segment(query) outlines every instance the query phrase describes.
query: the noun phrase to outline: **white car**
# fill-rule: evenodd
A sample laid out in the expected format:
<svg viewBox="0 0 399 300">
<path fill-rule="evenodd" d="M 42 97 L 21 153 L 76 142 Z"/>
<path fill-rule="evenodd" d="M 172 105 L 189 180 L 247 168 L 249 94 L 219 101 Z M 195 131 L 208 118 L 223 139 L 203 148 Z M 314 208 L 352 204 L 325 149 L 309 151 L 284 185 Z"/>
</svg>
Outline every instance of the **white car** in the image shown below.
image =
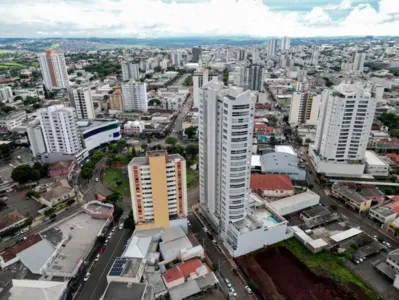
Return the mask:
<svg viewBox="0 0 399 300">
<path fill-rule="evenodd" d="M 21 233 L 21 234 L 25 233 L 29 231 L 29 228 L 24 228 L 20 231 Z"/>
<path fill-rule="evenodd" d="M 252 290 L 248 287 L 250 286 L 245 286 L 245 288 L 249 294 L 252 294 Z"/>
<path fill-rule="evenodd" d="M 123 230 L 123 224 L 122 222 L 119 226 L 120 231 L 122 228 Z"/>
<path fill-rule="evenodd" d="M 233 296 L 236 297 L 237 297 L 237 294 L 233 287 L 230 288 L 230 289 Z"/>
<path fill-rule="evenodd" d="M 230 282 L 226 277 L 225 279 L 226 285 L 230 288 L 232 288 L 232 286 Z"/>
<path fill-rule="evenodd" d="M 86 274 L 83 280 L 86 282 L 87 280 L 88 282 L 89 277 L 90 279 L 91 273 L 86 273 Z"/>
<path fill-rule="evenodd" d="M 95 259 L 95 262 L 99 261 L 100 257 L 100 253 L 99 255 L 98 253 Z"/>
<path fill-rule="evenodd" d="M 100 180 L 97 178 L 95 178 L 95 182 L 98 182 Z"/>
</svg>

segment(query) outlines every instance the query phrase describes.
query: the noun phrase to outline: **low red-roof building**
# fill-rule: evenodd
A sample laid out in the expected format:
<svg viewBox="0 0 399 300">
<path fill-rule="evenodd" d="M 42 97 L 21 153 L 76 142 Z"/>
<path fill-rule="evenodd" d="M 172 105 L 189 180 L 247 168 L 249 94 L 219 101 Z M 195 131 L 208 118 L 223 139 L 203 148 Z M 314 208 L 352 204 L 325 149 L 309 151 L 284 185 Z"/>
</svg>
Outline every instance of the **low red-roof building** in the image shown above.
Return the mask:
<svg viewBox="0 0 399 300">
<path fill-rule="evenodd" d="M 0 217 L 0 232 L 3 232 L 15 227 L 20 226 L 26 221 L 26 217 L 22 214 L 16 210 L 13 210 L 8 213 Z"/>
<path fill-rule="evenodd" d="M 390 158 L 392 160 L 398 164 L 399 164 L 399 155 L 395 153 L 389 153 L 385 155 Z"/>
<path fill-rule="evenodd" d="M 175 266 L 167 270 L 162 276 L 166 286 L 169 289 L 184 283 L 187 279 L 191 280 L 201 276 L 205 275 L 210 272 L 206 265 L 203 265 L 199 259 L 193 259 L 180 264 Z"/>
<path fill-rule="evenodd" d="M 65 174 L 69 176 L 73 170 L 75 166 L 75 162 L 73 160 L 71 161 L 62 161 L 51 164 L 50 168 L 49 169 L 49 177 L 53 178 L 57 177 L 61 175 L 65 175 Z"/>
<path fill-rule="evenodd" d="M 270 199 L 281 198 L 291 196 L 295 194 L 294 187 L 288 175 L 259 174 L 252 174 L 250 178 L 250 187 L 252 191 L 256 193 L 260 196 L 264 198 L 272 198 Z"/>
<path fill-rule="evenodd" d="M 270 133 L 274 132 L 274 128 L 270 126 L 268 126 L 264 124 L 255 124 L 254 127 L 254 133 L 257 134 L 261 134 Z"/>
<path fill-rule="evenodd" d="M 41 241 L 42 239 L 40 235 L 36 234 L 37 235 L 30 236 L 25 240 L 24 240 L 9 248 L 0 253 L 0 268 L 4 268 L 13 264 L 20 260 L 19 259 L 17 255 L 17 254 L 28 248 Z"/>
</svg>

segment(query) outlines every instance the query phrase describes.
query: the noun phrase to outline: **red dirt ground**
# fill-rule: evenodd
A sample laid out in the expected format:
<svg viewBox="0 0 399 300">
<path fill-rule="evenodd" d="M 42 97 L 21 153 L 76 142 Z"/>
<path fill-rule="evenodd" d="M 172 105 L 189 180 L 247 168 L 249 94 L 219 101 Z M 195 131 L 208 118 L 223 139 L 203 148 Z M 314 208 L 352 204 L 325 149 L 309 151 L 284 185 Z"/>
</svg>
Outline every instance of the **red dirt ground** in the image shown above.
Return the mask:
<svg viewBox="0 0 399 300">
<path fill-rule="evenodd" d="M 248 275 L 254 280 L 263 296 L 268 299 L 277 300 L 285 299 L 290 300 L 367 300 L 371 299 L 359 288 L 353 286 L 350 291 L 332 280 L 319 276 L 314 273 L 304 264 L 299 260 L 287 249 L 283 247 L 277 247 L 265 250 L 252 256 L 244 256 L 237 259 L 242 267 L 246 270 Z"/>
</svg>

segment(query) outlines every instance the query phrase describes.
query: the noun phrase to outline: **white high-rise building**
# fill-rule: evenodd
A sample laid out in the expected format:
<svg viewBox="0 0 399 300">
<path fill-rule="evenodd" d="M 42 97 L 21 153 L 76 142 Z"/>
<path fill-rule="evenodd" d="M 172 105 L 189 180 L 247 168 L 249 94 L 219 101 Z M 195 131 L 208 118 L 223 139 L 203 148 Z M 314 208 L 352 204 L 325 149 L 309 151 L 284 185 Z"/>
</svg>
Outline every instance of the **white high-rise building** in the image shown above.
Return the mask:
<svg viewBox="0 0 399 300">
<path fill-rule="evenodd" d="M 355 56 L 353 66 L 353 71 L 356 73 L 362 73 L 363 71 L 365 61 L 366 57 L 366 54 L 364 53 L 359 53 L 359 52 L 355 54 Z"/>
<path fill-rule="evenodd" d="M 243 92 L 243 88 L 233 86 L 226 89 L 222 82 L 213 81 L 204 84 L 200 90 L 199 123 L 199 152 L 200 186 L 200 201 L 201 209 L 219 230 L 224 238 L 226 234 L 227 227 L 230 221 L 238 221 L 245 218 L 248 204 L 250 175 L 251 169 L 251 151 L 253 135 L 254 102 L 251 98 L 251 90 Z"/>
<path fill-rule="evenodd" d="M 237 56 L 237 60 L 240 61 L 245 61 L 247 56 L 246 50 L 244 49 L 237 49 L 236 56 Z"/>
<path fill-rule="evenodd" d="M 4 85 L 0 84 L 0 103 L 12 102 L 13 98 L 12 90 L 11 87 Z"/>
<path fill-rule="evenodd" d="M 122 96 L 123 110 L 126 111 L 135 111 L 133 110 L 139 111 L 146 112 L 148 108 L 147 94 L 146 83 L 136 82 L 133 80 L 128 80 L 130 81 L 123 82 L 121 88 L 122 86 Z"/>
<path fill-rule="evenodd" d="M 121 63 L 122 75 L 123 82 L 124 81 L 132 79 L 134 80 L 138 80 L 140 79 L 139 68 L 140 67 L 139 64 L 134 64 L 127 62 L 123 63 Z"/>
<path fill-rule="evenodd" d="M 365 153 L 376 108 L 376 99 L 372 97 L 370 91 L 363 88 L 362 83 L 352 84 L 342 83 L 332 89 L 327 89 L 323 92 L 315 141 L 314 146 L 310 146 L 309 153 L 315 163 L 315 167 L 319 173 L 323 172 L 332 176 L 353 176 L 363 174 Z"/>
<path fill-rule="evenodd" d="M 320 51 L 318 46 L 317 48 L 316 46 L 312 48 L 311 63 L 311 65 L 316 66 L 318 63 Z"/>
<path fill-rule="evenodd" d="M 252 62 L 252 64 L 257 64 L 259 61 L 259 55 L 257 49 L 257 48 L 254 44 L 251 48 Z"/>
<path fill-rule="evenodd" d="M 207 68 L 202 69 L 202 70 L 194 72 L 192 77 L 193 81 L 193 103 L 194 101 L 193 107 L 199 108 L 199 91 L 203 84 L 207 83 L 209 81 L 213 81 L 218 80 L 218 75 L 209 71 Z"/>
<path fill-rule="evenodd" d="M 276 55 L 276 50 L 277 40 L 275 39 L 269 39 L 267 45 L 267 55 L 268 57 L 272 57 Z"/>
<path fill-rule="evenodd" d="M 82 145 L 77 126 L 77 121 L 74 108 L 70 107 L 65 107 L 62 105 L 55 105 L 38 110 L 39 117 L 47 152 L 58 152 L 71 155 L 78 153 L 82 150 Z"/>
<path fill-rule="evenodd" d="M 95 113 L 90 86 L 81 86 L 83 87 L 74 88 L 72 91 L 73 101 L 73 106 L 74 106 L 76 110 L 76 114 L 78 119 L 95 119 L 96 114 Z"/>
<path fill-rule="evenodd" d="M 182 66 L 182 53 L 180 52 L 174 52 L 172 53 L 171 54 L 171 61 L 173 66 L 177 66 L 178 67 Z"/>
<path fill-rule="evenodd" d="M 300 93 L 296 92 L 292 96 L 291 104 L 290 106 L 289 121 L 290 125 L 295 126 L 302 124 L 311 125 L 317 125 L 319 111 L 321 100 L 321 95 L 319 95 L 307 92 Z"/>
<path fill-rule="evenodd" d="M 282 38 L 281 43 L 281 49 L 282 51 L 286 51 L 290 49 L 290 38 L 286 36 Z"/>
<path fill-rule="evenodd" d="M 45 53 L 39 55 L 39 61 L 44 84 L 48 90 L 57 89 L 64 89 L 69 87 L 69 82 L 65 58 L 63 54 L 57 54 L 54 50 L 50 50 Z"/>
</svg>

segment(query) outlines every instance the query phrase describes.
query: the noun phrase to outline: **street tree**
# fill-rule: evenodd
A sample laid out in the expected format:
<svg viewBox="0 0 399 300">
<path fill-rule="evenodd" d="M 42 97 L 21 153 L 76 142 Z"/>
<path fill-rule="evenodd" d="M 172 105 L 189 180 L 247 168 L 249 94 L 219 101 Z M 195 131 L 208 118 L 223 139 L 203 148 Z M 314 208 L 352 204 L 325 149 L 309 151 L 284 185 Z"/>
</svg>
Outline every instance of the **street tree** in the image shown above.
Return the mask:
<svg viewBox="0 0 399 300">
<path fill-rule="evenodd" d="M 117 203 L 121 201 L 122 199 L 122 195 L 118 193 L 113 193 L 111 194 L 107 196 L 106 195 L 105 202 L 110 203 Z"/>
<path fill-rule="evenodd" d="M 104 152 L 100 151 L 97 151 L 93 153 L 92 158 L 93 161 L 98 162 L 105 156 Z"/>
<path fill-rule="evenodd" d="M 111 167 L 112 166 L 116 164 L 117 160 L 116 156 L 114 154 L 110 154 L 107 159 L 106 164 Z"/>
<path fill-rule="evenodd" d="M 20 165 L 13 169 L 12 173 L 11 174 L 11 178 L 16 182 L 21 183 L 25 183 L 31 181 L 36 181 L 40 180 L 41 176 L 39 171 L 33 168 L 29 165 Z"/>
<path fill-rule="evenodd" d="M 187 135 L 188 139 L 192 139 L 195 136 L 197 131 L 197 127 L 193 126 L 189 126 L 191 127 L 187 127 L 184 132 Z"/>
<path fill-rule="evenodd" d="M 186 146 L 185 151 L 187 155 L 188 156 L 192 158 L 193 159 L 197 156 L 199 152 L 199 148 L 198 144 L 190 144 Z"/>
<path fill-rule="evenodd" d="M 171 145 L 176 145 L 178 141 L 177 138 L 173 137 L 168 137 L 165 141 L 166 144 Z"/>
</svg>

